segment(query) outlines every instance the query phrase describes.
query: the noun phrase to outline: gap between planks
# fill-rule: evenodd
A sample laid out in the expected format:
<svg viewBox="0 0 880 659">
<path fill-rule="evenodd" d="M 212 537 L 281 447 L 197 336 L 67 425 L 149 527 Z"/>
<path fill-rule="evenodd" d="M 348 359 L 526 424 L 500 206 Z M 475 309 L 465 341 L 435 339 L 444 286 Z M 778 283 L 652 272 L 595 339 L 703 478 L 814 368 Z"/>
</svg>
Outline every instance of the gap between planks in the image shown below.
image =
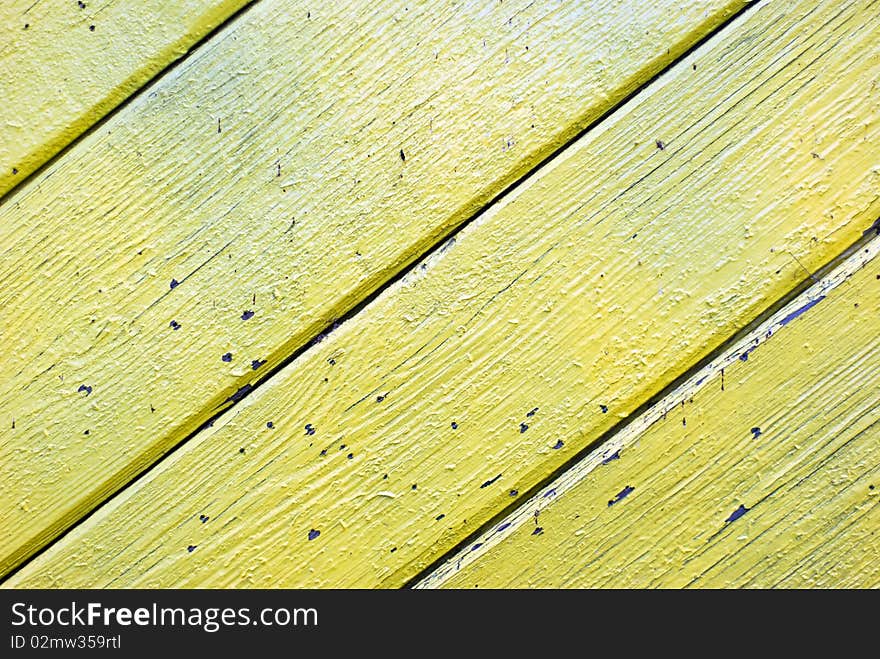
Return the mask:
<svg viewBox="0 0 880 659">
<path fill-rule="evenodd" d="M 537 519 L 542 511 L 553 504 L 557 497 L 573 489 L 595 469 L 613 458 L 621 451 L 635 445 L 648 429 L 709 385 L 718 386 L 719 378 L 723 387 L 724 370 L 785 330 L 786 326 L 821 302 L 832 291 L 847 281 L 880 254 L 880 218 L 862 238 L 838 257 L 805 280 L 803 284 L 722 346 L 706 359 L 669 386 L 656 399 L 647 402 L 633 418 L 620 423 L 533 489 L 529 497 L 486 523 L 481 529 L 464 540 L 457 547 L 413 579 L 407 586 L 416 589 L 440 588 L 456 573 L 489 553 L 516 529 Z"/>
</svg>

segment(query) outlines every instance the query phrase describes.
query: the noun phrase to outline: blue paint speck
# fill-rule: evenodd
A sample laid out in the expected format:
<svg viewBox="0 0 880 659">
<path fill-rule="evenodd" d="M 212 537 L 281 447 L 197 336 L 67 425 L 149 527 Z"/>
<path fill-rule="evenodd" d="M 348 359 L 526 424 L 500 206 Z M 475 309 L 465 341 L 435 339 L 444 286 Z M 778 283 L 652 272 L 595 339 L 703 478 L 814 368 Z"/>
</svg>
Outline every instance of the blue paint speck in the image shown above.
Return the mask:
<svg viewBox="0 0 880 659">
<path fill-rule="evenodd" d="M 172 289 L 176 288 L 179 284 L 179 283 L 176 279 L 172 279 L 170 283 L 170 289 Z"/>
<path fill-rule="evenodd" d="M 625 498 L 634 491 L 634 487 L 629 486 L 627 485 L 611 500 L 608 501 L 608 505 L 609 507 L 619 502 Z"/>
<path fill-rule="evenodd" d="M 555 450 L 561 449 L 564 445 L 564 443 L 562 440 L 558 440 L 557 442 L 552 448 Z"/>
<path fill-rule="evenodd" d="M 725 521 L 726 523 L 730 523 L 735 521 L 742 517 L 742 516 L 751 509 L 745 507 L 744 505 L 740 505 Z"/>
<path fill-rule="evenodd" d="M 496 530 L 496 532 L 501 532 L 508 528 L 512 524 L 509 522 L 508 522 L 501 524 Z"/>
<path fill-rule="evenodd" d="M 228 352 L 221 356 L 222 361 L 225 362 L 231 362 L 232 358 L 232 352 Z"/>
<path fill-rule="evenodd" d="M 606 405 L 600 404 L 599 406 L 602 413 L 606 413 L 608 412 L 608 408 Z"/>
<path fill-rule="evenodd" d="M 79 385 L 77 392 L 85 392 L 87 396 L 88 395 L 92 392 L 92 387 L 88 385 Z"/>
<path fill-rule="evenodd" d="M 482 543 L 478 543 L 474 545 L 473 545 L 471 549 L 471 551 L 474 551 L 478 549 L 482 546 Z"/>
<path fill-rule="evenodd" d="M 250 318 L 254 316 L 254 311 L 250 310 L 246 310 L 241 314 L 241 319 L 245 321 L 250 319 Z"/>
<path fill-rule="evenodd" d="M 552 497 L 556 495 L 556 491 L 555 488 L 552 488 L 546 492 L 543 496 L 543 498 L 547 498 Z"/>
<path fill-rule="evenodd" d="M 752 426 L 751 431 L 752 434 L 755 439 L 761 436 L 762 432 L 760 428 L 761 427 L 753 427 Z"/>
<path fill-rule="evenodd" d="M 520 426 L 520 433 L 523 433 L 527 431 L 529 427 L 526 423 L 521 423 Z"/>
<path fill-rule="evenodd" d="M 618 450 L 614 452 L 614 453 L 607 457 L 602 460 L 602 464 L 605 465 L 611 462 L 612 461 L 620 459 L 619 450 Z"/>
<path fill-rule="evenodd" d="M 786 325 L 804 313 L 824 299 L 826 297 L 822 295 L 785 316 L 780 322 L 781 325 Z"/>
<path fill-rule="evenodd" d="M 320 536 L 320 531 L 315 529 L 311 529 L 308 533 L 308 540 L 311 541 L 315 539 Z"/>
<path fill-rule="evenodd" d="M 534 536 L 543 534 L 543 528 L 541 527 L 537 527 L 533 530 L 532 535 Z"/>
</svg>

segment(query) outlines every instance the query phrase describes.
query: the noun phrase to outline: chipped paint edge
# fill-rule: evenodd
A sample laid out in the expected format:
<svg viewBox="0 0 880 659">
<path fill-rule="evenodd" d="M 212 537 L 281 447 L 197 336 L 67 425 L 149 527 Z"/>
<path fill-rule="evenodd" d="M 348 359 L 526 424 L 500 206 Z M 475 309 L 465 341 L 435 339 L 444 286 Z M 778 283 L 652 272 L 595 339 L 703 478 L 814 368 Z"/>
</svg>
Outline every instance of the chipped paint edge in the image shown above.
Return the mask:
<svg viewBox="0 0 880 659">
<path fill-rule="evenodd" d="M 620 451 L 634 446 L 648 429 L 711 382 L 723 376 L 723 370 L 738 360 L 742 360 L 792 322 L 825 299 L 829 293 L 845 282 L 880 254 L 880 234 L 867 242 L 859 241 L 853 252 L 824 276 L 773 313 L 756 327 L 744 335 L 733 339 L 721 353 L 628 423 L 609 439 L 567 469 L 510 513 L 494 523 L 427 574 L 417 579 L 411 586 L 416 589 L 440 588 L 457 572 L 478 560 L 522 525 L 531 522 L 559 496 L 576 487 L 597 467 L 614 458 Z"/>
</svg>

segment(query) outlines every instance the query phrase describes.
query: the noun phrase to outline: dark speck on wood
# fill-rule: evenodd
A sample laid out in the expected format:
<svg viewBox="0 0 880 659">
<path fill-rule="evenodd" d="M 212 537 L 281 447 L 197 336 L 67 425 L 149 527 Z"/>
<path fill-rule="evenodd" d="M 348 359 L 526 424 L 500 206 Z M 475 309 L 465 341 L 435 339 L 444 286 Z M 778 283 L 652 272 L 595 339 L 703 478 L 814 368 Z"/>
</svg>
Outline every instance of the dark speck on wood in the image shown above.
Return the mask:
<svg viewBox="0 0 880 659">
<path fill-rule="evenodd" d="M 316 431 L 316 429 L 310 424 L 306 424 L 304 428 L 305 430 L 305 434 L 308 435 L 314 435 Z"/>
<path fill-rule="evenodd" d="M 599 406 L 602 413 L 607 413 L 608 409 L 609 408 L 605 405 L 601 404 Z"/>
<path fill-rule="evenodd" d="M 222 361 L 225 362 L 231 362 L 232 358 L 232 352 L 228 352 L 221 356 Z"/>
<path fill-rule="evenodd" d="M 499 479 L 501 478 L 502 474 L 499 473 L 497 476 L 491 479 L 484 482 L 480 487 L 482 489 L 487 487 L 491 485 Z"/>
<path fill-rule="evenodd" d="M 539 526 L 534 529 L 532 533 L 533 536 L 539 535 L 543 534 L 543 528 Z"/>
<path fill-rule="evenodd" d="M 725 521 L 726 523 L 730 523 L 735 521 L 745 515 L 750 509 L 745 507 L 744 505 L 740 505 Z"/>
<path fill-rule="evenodd" d="M 458 426 L 457 422 L 453 421 L 451 424 L 451 428 L 454 430 L 455 430 L 459 427 Z"/>
<path fill-rule="evenodd" d="M 84 384 L 79 386 L 77 392 L 85 392 L 87 396 L 88 394 L 89 396 L 92 391 L 92 387 Z"/>
<path fill-rule="evenodd" d="M 179 283 L 176 279 L 172 279 L 170 283 L 170 289 L 172 289 L 176 288 L 179 284 Z"/>
<path fill-rule="evenodd" d="M 520 423 L 520 433 L 523 433 L 527 431 L 529 427 L 526 423 Z"/>
<path fill-rule="evenodd" d="M 256 370 L 266 363 L 266 361 L 257 359 L 258 360 L 252 360 L 251 364 L 252 370 Z"/>
<path fill-rule="evenodd" d="M 634 491 L 634 487 L 627 485 L 612 499 L 607 502 L 609 507 L 617 503 L 625 498 Z"/>
<path fill-rule="evenodd" d="M 661 150 L 664 150 L 665 148 L 665 143 L 660 140 L 657 140 L 656 143 L 657 148 Z"/>
<path fill-rule="evenodd" d="M 531 417 L 535 415 L 535 413 L 540 409 L 537 407 L 535 407 L 527 413 L 526 417 Z"/>
<path fill-rule="evenodd" d="M 172 329 L 176 331 L 176 330 L 180 329 L 181 325 L 175 320 L 171 320 L 173 321 L 170 321 L 169 325 Z"/>
<path fill-rule="evenodd" d="M 198 547 L 194 545 L 190 545 L 187 547 L 187 551 L 190 553 L 191 553 Z"/>
<path fill-rule="evenodd" d="M 761 428 L 756 426 L 751 428 L 751 432 L 753 436 L 753 438 L 758 438 L 762 433 Z"/>
<path fill-rule="evenodd" d="M 250 319 L 250 318 L 254 316 L 254 311 L 250 310 L 246 310 L 241 314 L 241 319 L 245 321 Z"/>
<path fill-rule="evenodd" d="M 564 445 L 564 443 L 562 440 L 558 440 L 556 444 L 553 447 L 554 451 L 555 450 L 561 449 Z"/>
<path fill-rule="evenodd" d="M 228 397 L 224 403 L 232 402 L 233 403 L 237 403 L 251 391 L 253 387 L 251 384 L 246 384 L 241 387 L 238 390 Z"/>
<path fill-rule="evenodd" d="M 406 158 L 403 149 L 401 149 L 399 153 L 400 157 L 403 162 L 405 162 Z"/>
<path fill-rule="evenodd" d="M 270 421 L 266 423 L 267 428 L 272 429 L 274 428 L 274 423 L 271 421 Z"/>
<path fill-rule="evenodd" d="M 602 460 L 602 464 L 607 464 L 611 462 L 611 461 L 618 460 L 620 457 L 619 453 L 620 453 L 619 449 L 612 454 Z"/>
<path fill-rule="evenodd" d="M 320 531 L 315 529 L 311 529 L 308 533 L 308 540 L 311 541 L 315 539 L 319 536 L 320 536 Z"/>
</svg>

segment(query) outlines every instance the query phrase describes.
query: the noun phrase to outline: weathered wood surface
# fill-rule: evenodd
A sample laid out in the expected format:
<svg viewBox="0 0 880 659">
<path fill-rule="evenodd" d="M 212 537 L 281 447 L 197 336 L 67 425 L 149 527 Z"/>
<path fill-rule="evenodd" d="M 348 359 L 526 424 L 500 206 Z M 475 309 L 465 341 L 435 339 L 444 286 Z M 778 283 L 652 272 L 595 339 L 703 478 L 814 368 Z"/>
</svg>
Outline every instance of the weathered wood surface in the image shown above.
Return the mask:
<svg viewBox="0 0 880 659">
<path fill-rule="evenodd" d="M 14 576 L 11 585 L 173 586 L 400 586 L 638 407 L 853 241 L 880 215 L 878 96 L 866 93 L 880 74 L 880 60 L 865 54 L 876 42 L 880 17 L 869 3 L 767 3 L 738 19 L 467 228 L 451 243 L 152 470 Z"/>
<path fill-rule="evenodd" d="M 306 3 L 278 0 L 256 4 L 11 197 L 0 208 L 0 298 L 4 349 L 0 357 L 0 573 L 6 572 L 144 469 L 420 254 L 726 18 L 741 2 L 663 2 L 646 9 L 636 0 L 544 5 L 528 1 L 452 5 L 358 2 L 317 9 Z"/>
<path fill-rule="evenodd" d="M 0 186 L 0 198 L 77 137 L 222 23 L 251 0 L 4 0 L 0 7 Z"/>
<path fill-rule="evenodd" d="M 459 554 L 419 585 L 455 587 L 549 587 L 554 588 L 733 587 L 860 588 L 880 586 L 880 392 L 880 240 L 876 237 L 865 252 L 861 251 L 729 351 L 727 357 L 701 373 L 654 411 L 652 423 L 601 449 L 542 490 L 530 502 L 475 542 L 481 548 Z M 863 270 L 857 269 L 868 255 L 873 258 Z"/>
</svg>

